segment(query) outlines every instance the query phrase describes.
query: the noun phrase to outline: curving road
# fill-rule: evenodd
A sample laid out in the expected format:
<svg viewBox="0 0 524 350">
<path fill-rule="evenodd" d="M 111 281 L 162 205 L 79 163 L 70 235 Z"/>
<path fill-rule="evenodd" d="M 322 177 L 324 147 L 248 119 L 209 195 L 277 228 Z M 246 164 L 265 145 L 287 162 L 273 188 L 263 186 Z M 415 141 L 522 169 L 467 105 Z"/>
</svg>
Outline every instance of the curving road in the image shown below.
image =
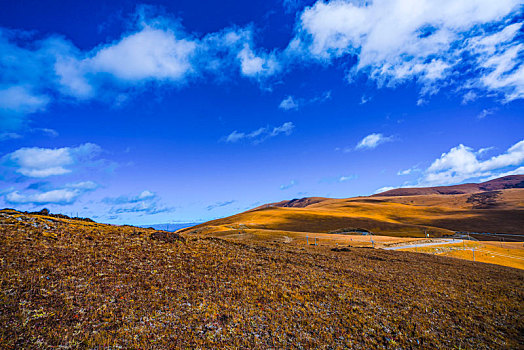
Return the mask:
<svg viewBox="0 0 524 350">
<path fill-rule="evenodd" d="M 422 247 L 438 245 L 443 245 L 461 243 L 464 241 L 460 239 L 443 239 L 439 242 L 425 243 L 416 244 L 412 244 L 400 246 L 388 247 L 387 247 L 381 249 L 390 250 L 394 250 L 412 248 Z"/>
</svg>

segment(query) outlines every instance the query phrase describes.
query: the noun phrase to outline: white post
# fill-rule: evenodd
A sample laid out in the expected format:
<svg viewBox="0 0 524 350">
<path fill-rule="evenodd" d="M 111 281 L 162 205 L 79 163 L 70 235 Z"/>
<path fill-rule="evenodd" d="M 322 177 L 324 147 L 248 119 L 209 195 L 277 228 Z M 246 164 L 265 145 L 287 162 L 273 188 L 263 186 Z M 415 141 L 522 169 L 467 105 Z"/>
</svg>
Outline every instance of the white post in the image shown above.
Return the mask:
<svg viewBox="0 0 524 350">
<path fill-rule="evenodd" d="M 317 246 L 317 238 L 315 236 L 315 246 Z"/>
<path fill-rule="evenodd" d="M 308 236 L 307 234 L 306 237 L 307 245 L 309 245 Z"/>
<path fill-rule="evenodd" d="M 473 261 L 475 261 L 475 248 L 472 249 L 473 255 Z"/>
</svg>

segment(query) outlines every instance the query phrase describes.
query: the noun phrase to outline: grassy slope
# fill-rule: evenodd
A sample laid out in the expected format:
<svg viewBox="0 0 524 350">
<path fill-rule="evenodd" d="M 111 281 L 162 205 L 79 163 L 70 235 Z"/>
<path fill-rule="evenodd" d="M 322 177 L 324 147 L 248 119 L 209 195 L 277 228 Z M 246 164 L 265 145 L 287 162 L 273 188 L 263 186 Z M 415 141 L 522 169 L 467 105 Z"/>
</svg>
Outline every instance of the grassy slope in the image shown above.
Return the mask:
<svg viewBox="0 0 524 350">
<path fill-rule="evenodd" d="M 496 205 L 488 208 L 479 208 L 468 201 L 472 194 L 446 195 L 428 195 L 389 197 L 361 197 L 346 199 L 325 199 L 302 208 L 275 207 L 267 206 L 235 215 L 227 218 L 216 220 L 180 231 L 187 232 L 205 229 L 209 232 L 240 228 L 265 229 L 280 231 L 323 233 L 343 228 L 360 228 L 384 235 L 410 237 L 423 237 L 425 230 L 435 236 L 442 236 L 456 231 L 491 232 L 521 234 L 524 226 L 524 189 L 507 189 L 501 190 L 496 200 Z"/>
<path fill-rule="evenodd" d="M 364 249 L 334 252 L 327 248 L 258 242 L 242 244 L 205 236 L 188 236 L 186 240 L 168 243 L 150 238 L 154 231 L 81 222 L 4 213 L 0 219 L 0 348 L 10 349 L 61 346 L 69 348 L 119 347 L 140 349 L 177 347 L 202 348 L 436 348 L 518 348 L 523 343 L 524 305 L 524 271 L 520 270 L 429 255 Z"/>
</svg>

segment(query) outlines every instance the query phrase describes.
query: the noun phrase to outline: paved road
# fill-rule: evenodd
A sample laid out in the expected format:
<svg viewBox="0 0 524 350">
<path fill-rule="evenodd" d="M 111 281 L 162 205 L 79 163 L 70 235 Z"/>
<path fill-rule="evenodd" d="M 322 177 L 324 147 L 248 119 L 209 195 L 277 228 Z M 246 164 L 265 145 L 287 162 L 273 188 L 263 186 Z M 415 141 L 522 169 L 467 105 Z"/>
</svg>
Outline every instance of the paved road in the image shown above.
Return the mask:
<svg viewBox="0 0 524 350">
<path fill-rule="evenodd" d="M 464 241 L 460 239 L 442 239 L 438 242 L 427 243 L 413 244 L 400 246 L 388 247 L 382 249 L 389 250 L 394 250 L 411 248 L 422 247 L 438 245 L 443 245 L 461 243 Z"/>
</svg>

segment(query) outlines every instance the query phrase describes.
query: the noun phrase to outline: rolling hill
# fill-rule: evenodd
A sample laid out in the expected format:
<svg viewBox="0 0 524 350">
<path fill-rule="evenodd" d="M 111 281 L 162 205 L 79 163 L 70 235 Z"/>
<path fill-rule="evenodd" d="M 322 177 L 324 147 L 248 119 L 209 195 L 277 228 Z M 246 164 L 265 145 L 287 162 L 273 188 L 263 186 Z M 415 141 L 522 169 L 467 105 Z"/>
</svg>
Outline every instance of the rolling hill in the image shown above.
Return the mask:
<svg viewBox="0 0 524 350">
<path fill-rule="evenodd" d="M 286 232 L 286 236 L 308 233 L 345 233 L 367 231 L 374 234 L 398 237 L 424 237 L 427 232 L 433 237 L 451 236 L 457 231 L 505 234 L 508 240 L 524 240 L 524 175 L 513 175 L 477 184 L 422 188 L 402 188 L 366 197 L 339 199 L 312 197 L 267 204 L 233 216 L 207 222 L 193 227 L 180 230 L 179 232 L 187 232 L 226 235 L 233 235 L 255 233 L 269 235 L 273 232 Z"/>
</svg>

